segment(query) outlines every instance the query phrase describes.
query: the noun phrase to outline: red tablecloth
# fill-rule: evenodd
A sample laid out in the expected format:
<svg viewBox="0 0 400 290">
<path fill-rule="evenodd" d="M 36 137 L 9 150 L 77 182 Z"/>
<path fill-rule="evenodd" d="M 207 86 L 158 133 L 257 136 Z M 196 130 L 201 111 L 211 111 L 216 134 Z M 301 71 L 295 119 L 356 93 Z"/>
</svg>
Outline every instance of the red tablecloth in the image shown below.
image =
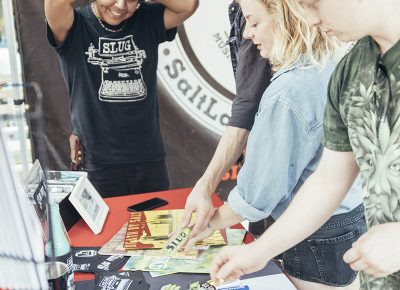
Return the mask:
<svg viewBox="0 0 400 290">
<path fill-rule="evenodd" d="M 183 209 L 187 198 L 192 188 L 186 188 L 184 189 L 180 189 L 158 192 L 142 194 L 138 194 L 126 196 L 110 198 L 106 198 L 105 201 L 109 207 L 110 211 L 106 219 L 102 232 L 96 236 L 94 234 L 83 220 L 78 221 L 68 232 L 73 246 L 80 247 L 101 246 L 110 240 L 117 231 L 121 228 L 124 223 L 128 222 L 129 217 L 129 213 L 126 208 L 130 205 L 155 197 L 159 197 L 168 201 L 169 204 L 156 209 L 158 210 L 167 209 Z M 87 279 L 92 279 L 94 275 L 86 274 L 75 274 L 75 280 L 77 281 Z M 223 203 L 221 199 L 215 194 L 212 195 L 213 203 L 215 207 L 221 206 Z M 252 241 L 252 238 L 248 233 L 245 238 L 245 242 L 248 243 Z M 242 228 L 242 225 L 237 225 L 232 228 Z"/>
</svg>

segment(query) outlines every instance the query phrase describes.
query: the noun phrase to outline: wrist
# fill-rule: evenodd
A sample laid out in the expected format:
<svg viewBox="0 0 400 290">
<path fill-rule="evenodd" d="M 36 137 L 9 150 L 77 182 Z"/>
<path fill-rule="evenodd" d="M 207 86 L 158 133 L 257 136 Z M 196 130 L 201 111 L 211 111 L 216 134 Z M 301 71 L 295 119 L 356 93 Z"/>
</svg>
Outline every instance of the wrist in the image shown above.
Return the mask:
<svg viewBox="0 0 400 290">
<path fill-rule="evenodd" d="M 197 181 L 197 182 L 195 186 L 197 188 L 200 195 L 206 197 L 211 197 L 211 195 L 215 192 L 216 186 L 215 187 L 213 181 L 203 176 Z"/>
</svg>

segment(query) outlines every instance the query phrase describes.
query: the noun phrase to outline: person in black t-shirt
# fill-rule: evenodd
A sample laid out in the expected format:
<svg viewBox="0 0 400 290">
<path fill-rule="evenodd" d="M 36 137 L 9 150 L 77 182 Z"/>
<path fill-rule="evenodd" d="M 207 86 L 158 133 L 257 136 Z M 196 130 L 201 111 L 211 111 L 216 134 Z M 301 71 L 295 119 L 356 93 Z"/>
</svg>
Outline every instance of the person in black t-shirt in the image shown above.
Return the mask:
<svg viewBox="0 0 400 290">
<path fill-rule="evenodd" d="M 198 0 L 162 0 L 152 3 L 136 0 L 97 0 L 84 7 L 73 8 L 73 0 L 45 0 L 45 11 L 48 23 L 48 41 L 54 46 L 59 57 L 63 75 L 71 98 L 70 108 L 73 127 L 73 134 L 81 140 L 83 147 L 83 169 L 88 172 L 90 180 L 103 197 L 162 190 L 168 189 L 169 184 L 164 147 L 160 130 L 156 72 L 158 59 L 158 46 L 161 42 L 174 40 L 176 27 L 193 14 L 198 5 Z M 78 156 L 74 154 L 74 161 L 78 161 Z M 76 145 L 73 137 L 71 145 Z"/>
</svg>

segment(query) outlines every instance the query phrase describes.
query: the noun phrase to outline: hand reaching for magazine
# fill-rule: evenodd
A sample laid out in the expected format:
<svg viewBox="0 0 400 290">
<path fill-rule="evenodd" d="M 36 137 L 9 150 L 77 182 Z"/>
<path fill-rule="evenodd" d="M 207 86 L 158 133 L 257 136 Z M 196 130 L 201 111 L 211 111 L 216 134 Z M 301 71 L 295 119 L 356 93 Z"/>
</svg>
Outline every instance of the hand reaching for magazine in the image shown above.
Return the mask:
<svg viewBox="0 0 400 290">
<path fill-rule="evenodd" d="M 210 194 L 205 194 L 204 190 L 201 186 L 196 184 L 186 201 L 182 223 L 181 227 L 185 227 L 188 226 L 192 228 L 192 232 L 190 236 L 192 238 L 196 236 L 205 230 L 208 224 L 215 212 Z M 193 217 L 196 212 L 197 217 L 194 219 Z"/>
<path fill-rule="evenodd" d="M 256 242 L 247 245 L 237 246 L 230 246 L 224 247 L 214 258 L 210 270 L 210 275 L 212 279 L 218 281 L 222 279 L 226 281 L 231 281 L 239 279 L 242 275 L 251 273 L 255 272 L 264 268 L 268 261 L 267 259 L 263 258 L 262 253 L 261 256 Z"/>
<path fill-rule="evenodd" d="M 177 251 L 183 251 L 186 253 L 184 254 L 189 254 L 197 242 L 201 241 L 211 236 L 214 232 L 215 231 L 209 228 L 207 228 L 194 237 L 191 237 L 189 233 L 187 238 L 182 241 L 179 246 L 178 245 Z M 173 240 L 175 236 L 180 235 L 180 233 L 184 231 L 186 229 L 180 227 L 170 233 L 168 236 L 170 240 L 169 241 Z M 191 228 L 190 227 L 190 232 L 191 232 Z"/>
<path fill-rule="evenodd" d="M 215 231 L 211 229 L 207 227 L 207 228 L 193 237 L 189 236 L 189 239 L 183 244 L 182 245 L 181 249 L 185 248 L 184 249 L 184 253 L 189 253 L 195 245 L 196 243 L 205 239 L 211 236 L 214 232 Z"/>
</svg>

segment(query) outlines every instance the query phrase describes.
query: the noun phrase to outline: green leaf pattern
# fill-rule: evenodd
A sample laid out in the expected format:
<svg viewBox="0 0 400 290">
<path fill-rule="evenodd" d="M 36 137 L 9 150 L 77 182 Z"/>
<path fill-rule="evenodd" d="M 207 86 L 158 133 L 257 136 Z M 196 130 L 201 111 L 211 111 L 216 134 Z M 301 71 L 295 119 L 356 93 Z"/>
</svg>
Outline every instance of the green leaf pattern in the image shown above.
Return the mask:
<svg viewBox="0 0 400 290">
<path fill-rule="evenodd" d="M 390 74 L 393 95 L 395 99 L 395 107 L 390 120 L 385 119 L 380 120 L 374 110 L 373 95 L 373 86 L 360 81 L 350 84 L 342 94 L 340 108 L 340 112 L 348 129 L 351 144 L 359 166 L 363 181 L 363 190 L 366 194 L 364 201 L 368 225 L 372 226 L 389 222 L 400 221 L 400 104 L 398 99 L 400 95 L 400 79 L 398 82 L 394 75 Z M 400 271 L 384 278 L 376 278 L 361 273 L 361 285 L 364 290 L 400 290 Z M 372 74 L 370 70 L 364 70 L 365 75 L 358 78 L 358 80 L 368 80 Z"/>
</svg>

